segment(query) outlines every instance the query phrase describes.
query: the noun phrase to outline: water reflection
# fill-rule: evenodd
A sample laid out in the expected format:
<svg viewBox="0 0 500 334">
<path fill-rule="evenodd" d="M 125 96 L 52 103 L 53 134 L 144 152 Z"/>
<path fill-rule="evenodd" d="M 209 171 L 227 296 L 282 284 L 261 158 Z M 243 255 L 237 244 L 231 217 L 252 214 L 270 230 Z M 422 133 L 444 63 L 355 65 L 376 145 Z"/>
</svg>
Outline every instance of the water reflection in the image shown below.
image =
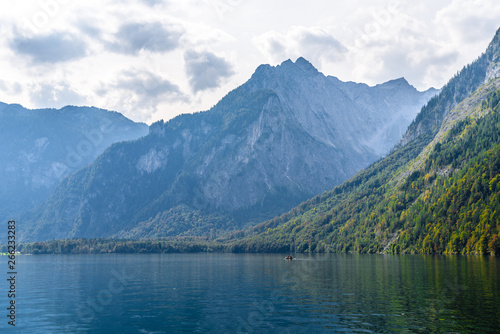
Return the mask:
<svg viewBox="0 0 500 334">
<path fill-rule="evenodd" d="M 299 255 L 292 261 L 284 261 L 283 255 L 225 254 L 159 254 L 155 255 L 88 255 L 66 256 L 24 256 L 19 258 L 19 271 L 18 324 L 22 330 L 32 333 L 68 333 L 77 332 L 110 333 L 308 333 L 334 332 L 377 333 L 401 332 L 406 333 L 452 332 L 467 333 L 496 333 L 500 323 L 498 258 L 487 257 L 376 255 Z M 0 301 L 5 305 L 7 296 L 1 296 Z M 0 330 L 7 328 L 5 320 L 0 326 Z"/>
</svg>

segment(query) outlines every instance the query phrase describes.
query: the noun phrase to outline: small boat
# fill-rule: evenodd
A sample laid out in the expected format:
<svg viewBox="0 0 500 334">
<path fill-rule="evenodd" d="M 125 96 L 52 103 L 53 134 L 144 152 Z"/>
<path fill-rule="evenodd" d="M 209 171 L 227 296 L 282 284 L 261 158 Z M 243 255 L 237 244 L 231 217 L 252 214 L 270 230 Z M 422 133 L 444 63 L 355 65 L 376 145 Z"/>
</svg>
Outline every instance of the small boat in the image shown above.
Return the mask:
<svg viewBox="0 0 500 334">
<path fill-rule="evenodd" d="M 289 255 L 289 257 L 288 255 L 285 259 L 290 261 L 293 260 L 293 257 Z"/>
</svg>

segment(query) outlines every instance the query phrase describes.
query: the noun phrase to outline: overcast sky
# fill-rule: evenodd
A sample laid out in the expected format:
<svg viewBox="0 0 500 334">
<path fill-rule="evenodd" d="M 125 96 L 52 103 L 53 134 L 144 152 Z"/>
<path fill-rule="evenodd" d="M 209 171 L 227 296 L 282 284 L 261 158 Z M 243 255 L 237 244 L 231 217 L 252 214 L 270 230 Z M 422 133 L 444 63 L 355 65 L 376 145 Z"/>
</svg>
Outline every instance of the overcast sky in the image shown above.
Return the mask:
<svg viewBox="0 0 500 334">
<path fill-rule="evenodd" d="M 125 1 L 5 0 L 0 3 L 0 102 L 17 103 L 29 108 L 60 107 L 67 105 L 90 105 L 118 111 L 136 121 L 152 122 L 161 119 L 169 119 L 179 114 L 207 110 L 231 90 L 244 83 L 258 66 L 265 63 L 275 65 L 287 60 L 303 56 L 326 75 L 333 75 L 344 81 L 364 82 L 372 85 L 403 76 L 420 90 L 444 85 L 458 70 L 478 57 L 486 48 L 500 24 L 500 0 L 442 0 L 396 1 L 355 0 L 345 1 L 307 0 L 131 0 Z"/>
</svg>

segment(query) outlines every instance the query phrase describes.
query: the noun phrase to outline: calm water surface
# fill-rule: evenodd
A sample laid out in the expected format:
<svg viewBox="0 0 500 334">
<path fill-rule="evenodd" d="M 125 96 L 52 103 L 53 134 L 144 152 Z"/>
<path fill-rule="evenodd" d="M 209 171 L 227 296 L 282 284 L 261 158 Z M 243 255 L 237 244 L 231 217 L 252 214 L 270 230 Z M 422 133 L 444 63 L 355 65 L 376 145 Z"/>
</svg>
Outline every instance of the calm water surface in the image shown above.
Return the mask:
<svg viewBox="0 0 500 334">
<path fill-rule="evenodd" d="M 16 332 L 23 333 L 337 333 L 500 333 L 500 259 L 491 257 L 359 255 L 297 255 L 298 260 L 284 262 L 284 255 L 264 254 L 173 254 L 133 255 L 58 255 L 18 256 L 17 267 Z M 0 329 L 2 333 L 12 329 L 7 324 L 7 281 L 3 280 L 0 299 L 2 307 Z M 2 255 L 0 265 L 6 277 L 7 258 Z"/>
</svg>

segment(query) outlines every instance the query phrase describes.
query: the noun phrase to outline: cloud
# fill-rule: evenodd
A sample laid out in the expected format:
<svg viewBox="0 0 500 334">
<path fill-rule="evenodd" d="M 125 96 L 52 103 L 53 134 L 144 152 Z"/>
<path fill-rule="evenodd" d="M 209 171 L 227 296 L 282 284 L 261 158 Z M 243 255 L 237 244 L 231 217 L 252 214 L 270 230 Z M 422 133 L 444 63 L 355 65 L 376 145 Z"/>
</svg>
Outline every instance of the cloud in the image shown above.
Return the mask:
<svg viewBox="0 0 500 334">
<path fill-rule="evenodd" d="M 15 37 L 11 44 L 11 47 L 16 53 L 28 56 L 31 58 L 34 63 L 56 63 L 65 62 L 85 57 L 87 45 L 83 40 L 76 36 L 68 33 L 58 32 L 54 32 L 50 34 L 32 37 Z"/>
<path fill-rule="evenodd" d="M 290 30 L 290 36 L 292 40 L 295 40 L 298 45 L 299 50 L 303 50 L 308 57 L 312 59 L 317 55 L 322 59 L 333 62 L 343 59 L 344 53 L 348 50 L 339 41 L 322 28 L 315 27 L 309 28 L 297 27 Z"/>
<path fill-rule="evenodd" d="M 420 87 L 434 86 L 436 82 L 445 82 L 450 76 L 442 70 L 454 63 L 458 60 L 459 53 L 454 50 L 441 49 L 436 44 L 434 47 L 423 41 L 415 41 L 414 44 L 405 43 L 389 45 L 374 51 L 374 55 L 368 56 L 364 55 L 357 58 L 360 63 L 365 62 L 356 69 L 364 72 L 364 76 L 379 82 L 403 76 L 411 83 Z"/>
<path fill-rule="evenodd" d="M 175 1 L 165 0 L 146 0 L 67 2 L 47 0 L 14 5 L 4 2 L 0 5 L 0 32 L 4 38 L 0 45 L 3 88 L 0 82 L 0 92 L 8 103 L 31 104 L 31 88 L 36 89 L 39 103 L 60 101 L 72 92 L 85 97 L 84 103 L 131 113 L 157 109 L 154 115 L 140 118 L 154 121 L 156 116 L 207 109 L 223 97 L 230 88 L 246 81 L 258 65 L 265 63 L 280 64 L 283 60 L 304 57 L 323 73 L 334 75 L 345 81 L 350 80 L 375 84 L 403 76 L 419 89 L 441 86 L 458 70 L 482 53 L 496 30 L 500 13 L 500 0 L 460 0 L 408 2 L 367 0 L 339 3 L 317 1 L 313 3 L 283 7 L 275 2 L 222 0 L 231 7 L 222 20 L 213 9 L 213 2 L 194 0 Z M 152 80 L 148 73 L 153 73 L 161 84 L 156 93 L 132 88 Z M 127 74 L 122 70 L 131 68 L 143 69 Z M 15 81 L 22 85 L 22 91 L 12 85 Z"/>
<path fill-rule="evenodd" d="M 142 71 L 133 69 L 135 70 L 129 70 L 123 71 L 119 79 L 115 85 L 116 88 L 129 90 L 148 98 L 152 98 L 160 96 L 167 97 L 170 99 L 180 99 L 182 95 L 178 86 L 163 78 L 151 72 L 144 70 Z"/>
<path fill-rule="evenodd" d="M 487 36 L 493 36 L 490 34 L 498 29 L 500 13 L 500 2 L 496 1 L 461 1 L 453 0 L 446 6 L 437 12 L 436 20 L 441 23 L 462 43 L 473 43 Z"/>
<path fill-rule="evenodd" d="M 207 51 L 199 52 L 189 50 L 184 53 L 184 58 L 186 66 L 186 72 L 189 78 L 189 83 L 194 93 L 217 87 L 222 83 L 223 79 L 231 77 L 234 73 L 234 71 L 230 63 L 223 58 L 219 57 L 212 53 Z"/>
<path fill-rule="evenodd" d="M 162 0 L 139 0 L 142 2 L 152 7 L 156 5 L 162 4 L 166 1 Z"/>
<path fill-rule="evenodd" d="M 269 31 L 257 37 L 255 37 L 253 41 L 259 50 L 273 62 L 278 62 L 282 61 L 287 58 L 296 58 L 295 55 L 288 55 L 288 52 L 286 44 L 286 38 L 283 34 L 273 31 Z M 295 51 L 292 52 L 295 53 Z"/>
<path fill-rule="evenodd" d="M 460 29 L 448 29 L 443 14 L 426 8 L 419 8 L 413 4 L 395 3 L 386 7 L 369 6 L 361 8 L 353 14 L 350 26 L 357 27 L 350 41 L 348 61 L 345 65 L 351 78 L 373 84 L 403 76 L 413 85 L 420 89 L 424 89 L 433 86 L 438 88 L 448 80 L 462 65 L 471 61 L 479 55 L 481 51 L 464 50 L 465 44 L 454 36 Z M 465 60 L 463 54 L 473 55 L 471 59 Z M 450 15 L 457 19 L 459 15 Z"/>
<path fill-rule="evenodd" d="M 44 82 L 32 86 L 30 90 L 30 97 L 33 104 L 40 108 L 60 108 L 69 105 L 82 105 L 87 100 L 75 91 L 65 82 L 59 81 L 61 82 Z"/>
<path fill-rule="evenodd" d="M 125 110 L 132 114 L 140 119 L 147 119 L 152 114 L 157 112 L 157 107 L 160 103 L 169 102 L 189 102 L 188 98 L 182 92 L 177 85 L 162 77 L 148 70 L 131 69 L 122 71 L 115 82 L 102 86 L 97 93 L 102 96 L 105 96 L 107 100 L 114 100 L 115 102 L 112 106 L 114 109 Z"/>
<path fill-rule="evenodd" d="M 102 34 L 102 33 L 101 29 L 100 29 L 92 23 L 87 20 L 82 20 L 77 21 L 76 25 L 79 29 L 80 32 L 86 35 L 91 38 L 100 39 Z"/>
<path fill-rule="evenodd" d="M 253 42 L 261 52 L 269 58 L 273 62 L 280 62 L 288 58 L 293 59 L 303 56 L 319 67 L 324 63 L 342 61 L 347 51 L 346 47 L 324 28 L 318 27 L 311 27 L 293 26 L 285 33 L 281 33 L 274 31 L 270 31 L 254 38 Z"/>
<path fill-rule="evenodd" d="M 389 4 L 364 6 L 357 9 L 349 18 L 348 26 L 352 34 L 349 38 L 344 39 L 348 44 L 349 52 L 346 63 L 339 71 L 343 72 L 348 78 L 373 84 L 403 76 L 413 85 L 420 89 L 425 89 L 431 86 L 440 87 L 444 84 L 463 66 L 473 61 L 483 52 L 496 31 L 500 12 L 500 2 L 491 0 L 477 1 L 450 0 L 444 4 L 430 3 L 393 2 Z"/>
<path fill-rule="evenodd" d="M 13 83 L 10 83 L 0 79 L 0 90 L 8 94 L 9 95 L 16 95 L 21 94 L 23 90 L 21 85 L 17 82 Z"/>
<path fill-rule="evenodd" d="M 113 51 L 125 54 L 129 54 L 133 55 L 142 50 L 147 50 L 153 52 L 167 52 L 176 49 L 179 45 L 179 40 L 183 33 L 171 27 L 168 30 L 165 26 L 158 22 L 154 22 L 152 23 L 129 23 L 121 26 L 118 31 L 114 36 L 117 41 L 109 45 L 109 48 Z"/>
</svg>

